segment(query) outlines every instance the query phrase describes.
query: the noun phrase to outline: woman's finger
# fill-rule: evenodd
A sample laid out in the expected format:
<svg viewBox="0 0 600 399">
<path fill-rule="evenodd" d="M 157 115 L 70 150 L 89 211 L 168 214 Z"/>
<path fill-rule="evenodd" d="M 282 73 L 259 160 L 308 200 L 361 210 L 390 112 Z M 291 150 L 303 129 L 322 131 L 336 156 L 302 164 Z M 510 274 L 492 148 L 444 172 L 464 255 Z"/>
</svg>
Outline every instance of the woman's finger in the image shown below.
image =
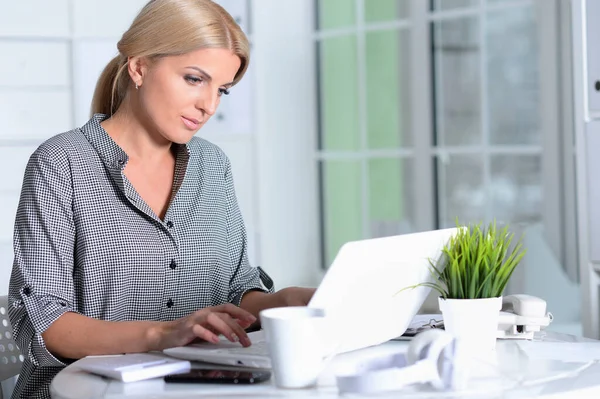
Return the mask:
<svg viewBox="0 0 600 399">
<path fill-rule="evenodd" d="M 243 325 L 240 325 L 239 321 L 232 318 L 227 314 L 223 313 L 224 314 L 220 314 L 222 320 L 226 322 L 231 328 L 237 336 L 241 344 L 245 347 L 251 345 L 251 342 L 245 330 Z"/>
<path fill-rule="evenodd" d="M 252 323 L 256 321 L 256 317 L 247 311 L 230 303 L 222 304 L 212 308 L 215 312 L 228 313 L 232 318 L 241 320 L 242 321 L 247 321 Z"/>
<path fill-rule="evenodd" d="M 204 328 L 208 330 L 214 334 L 215 336 L 219 337 L 220 333 L 220 332 L 210 325 L 209 325 L 205 323 L 201 326 Z M 199 337 L 195 337 L 191 344 L 195 343 L 208 342 L 204 339 Z"/>
<path fill-rule="evenodd" d="M 246 332 L 240 327 L 238 323 L 233 320 L 228 314 L 224 313 L 213 312 L 207 316 L 207 322 L 228 338 L 232 342 L 240 342 L 244 346 L 250 346 L 251 342 L 247 336 Z"/>
<path fill-rule="evenodd" d="M 194 324 L 192 327 L 192 331 L 196 337 L 200 338 L 206 341 L 214 343 L 219 343 L 220 341 L 218 335 L 212 332 L 211 329 L 205 327 L 199 324 Z"/>
</svg>

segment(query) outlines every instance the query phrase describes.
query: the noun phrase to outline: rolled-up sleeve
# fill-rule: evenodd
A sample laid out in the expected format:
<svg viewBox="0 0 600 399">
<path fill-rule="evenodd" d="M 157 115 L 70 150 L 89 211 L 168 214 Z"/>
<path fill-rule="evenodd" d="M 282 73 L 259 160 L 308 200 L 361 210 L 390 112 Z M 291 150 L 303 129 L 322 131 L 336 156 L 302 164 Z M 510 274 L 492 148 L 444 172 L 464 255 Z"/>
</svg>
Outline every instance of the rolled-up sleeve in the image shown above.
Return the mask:
<svg viewBox="0 0 600 399">
<path fill-rule="evenodd" d="M 230 283 L 229 296 L 228 301 L 239 306 L 244 294 L 249 291 L 256 290 L 270 293 L 274 292 L 274 286 L 272 280 L 263 270 L 258 267 L 252 267 L 249 262 L 247 250 L 247 237 L 242 215 L 239 208 L 235 191 L 231 169 L 230 161 L 223 153 L 225 168 L 225 178 L 227 209 L 227 235 L 229 250 L 233 271 Z"/>
<path fill-rule="evenodd" d="M 9 316 L 13 329 L 15 339 L 21 350 L 35 366 L 63 366 L 66 364 L 54 356 L 47 350 L 41 334 L 57 319 L 66 312 L 73 311 L 73 265 L 75 234 L 72 206 L 72 179 L 67 157 L 53 151 L 61 151 L 41 146 L 31 157 L 26 168 L 16 219 L 14 234 L 14 262 L 9 287 Z"/>
</svg>

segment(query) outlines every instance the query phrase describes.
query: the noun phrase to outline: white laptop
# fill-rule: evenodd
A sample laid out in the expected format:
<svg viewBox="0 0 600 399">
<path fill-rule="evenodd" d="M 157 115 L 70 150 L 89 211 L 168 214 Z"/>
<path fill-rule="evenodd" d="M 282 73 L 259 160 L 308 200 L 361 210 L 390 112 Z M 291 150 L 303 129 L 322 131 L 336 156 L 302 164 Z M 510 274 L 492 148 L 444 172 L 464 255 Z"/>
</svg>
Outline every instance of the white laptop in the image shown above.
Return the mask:
<svg viewBox="0 0 600 399">
<path fill-rule="evenodd" d="M 423 287 L 401 290 L 424 282 L 434 282 L 434 277 L 431 271 L 430 261 L 435 262 L 441 257 L 444 246 L 457 229 L 453 228 L 349 242 L 342 246 L 308 306 L 325 309 L 326 321 L 321 336 L 330 353 L 341 353 L 380 344 L 403 334 L 429 293 L 431 288 Z M 259 331 L 249 334 L 253 346 L 244 349 L 239 343 L 231 343 L 223 338 L 221 344 L 203 343 L 163 350 L 165 354 L 181 359 L 255 368 L 270 368 L 271 364 L 263 332 Z"/>
</svg>

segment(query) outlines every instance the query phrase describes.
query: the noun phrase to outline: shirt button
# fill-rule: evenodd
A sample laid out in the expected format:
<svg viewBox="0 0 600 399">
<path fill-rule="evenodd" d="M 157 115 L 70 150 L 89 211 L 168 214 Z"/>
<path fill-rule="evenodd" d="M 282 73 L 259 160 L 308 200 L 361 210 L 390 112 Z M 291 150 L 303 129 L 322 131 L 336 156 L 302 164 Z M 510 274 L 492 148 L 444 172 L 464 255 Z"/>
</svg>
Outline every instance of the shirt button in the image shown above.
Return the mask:
<svg viewBox="0 0 600 399">
<path fill-rule="evenodd" d="M 175 260 L 173 259 L 171 262 L 169 267 L 173 270 L 177 267 Z"/>
<path fill-rule="evenodd" d="M 170 298 L 169 298 L 166 304 L 167 307 L 170 308 L 174 306 L 174 303 L 172 299 Z"/>
<path fill-rule="evenodd" d="M 27 296 L 30 296 L 31 292 L 31 290 L 29 286 L 25 286 L 23 289 L 23 293 Z"/>
<path fill-rule="evenodd" d="M 173 225 L 172 221 L 168 221 L 167 223 L 167 227 L 170 229 L 174 227 L 174 223 Z"/>
</svg>

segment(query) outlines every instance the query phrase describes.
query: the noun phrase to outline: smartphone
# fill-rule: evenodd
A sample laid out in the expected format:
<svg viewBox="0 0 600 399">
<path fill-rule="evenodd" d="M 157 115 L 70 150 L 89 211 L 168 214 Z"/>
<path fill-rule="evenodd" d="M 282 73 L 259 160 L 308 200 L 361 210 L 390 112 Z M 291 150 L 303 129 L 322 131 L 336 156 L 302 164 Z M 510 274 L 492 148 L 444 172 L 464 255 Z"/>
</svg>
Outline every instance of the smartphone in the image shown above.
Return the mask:
<svg viewBox="0 0 600 399">
<path fill-rule="evenodd" d="M 207 383 L 252 384 L 263 382 L 269 380 L 271 376 L 271 373 L 267 371 L 238 371 L 230 370 L 208 369 L 193 369 L 188 372 L 168 375 L 164 376 L 164 381 L 172 383 Z"/>
</svg>

